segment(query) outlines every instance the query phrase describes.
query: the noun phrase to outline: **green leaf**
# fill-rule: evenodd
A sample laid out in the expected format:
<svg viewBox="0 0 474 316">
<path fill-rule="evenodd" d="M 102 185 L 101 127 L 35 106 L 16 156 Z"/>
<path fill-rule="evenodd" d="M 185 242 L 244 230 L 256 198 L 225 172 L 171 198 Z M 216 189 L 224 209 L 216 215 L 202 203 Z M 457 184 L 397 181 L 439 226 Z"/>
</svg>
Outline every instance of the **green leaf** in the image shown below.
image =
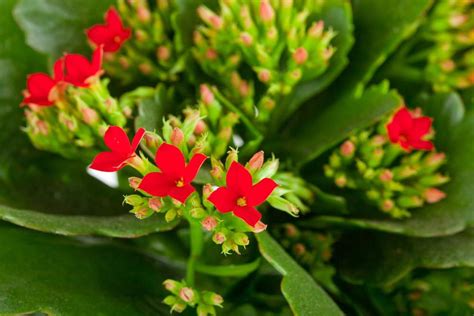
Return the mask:
<svg viewBox="0 0 474 316">
<path fill-rule="evenodd" d="M 388 219 L 346 218 L 330 216 L 321 216 L 305 222 L 305 226 L 335 225 L 339 226 L 371 229 L 422 237 L 430 237 L 454 234 L 474 225 L 474 181 L 474 147 L 471 143 L 474 138 L 474 110 L 465 111 L 462 101 L 455 93 L 444 95 L 439 95 L 427 100 L 424 108 L 426 113 L 434 118 L 434 127 L 437 132 L 436 137 L 436 147 L 447 154 L 448 162 L 446 169 L 447 174 L 451 177 L 451 181 L 440 188 L 447 194 L 447 198 L 437 203 L 418 209 L 414 210 L 412 217 L 404 220 Z"/>
<path fill-rule="evenodd" d="M 331 28 L 336 32 L 336 36 L 331 44 L 337 49 L 335 53 L 330 60 L 330 64 L 328 70 L 320 77 L 310 81 L 297 85 L 293 93 L 286 97 L 275 111 L 274 118 L 275 125 L 290 116 L 304 102 L 327 87 L 342 71 L 348 63 L 348 54 L 354 42 L 353 34 L 352 13 L 351 7 L 348 1 L 344 0 L 332 0 L 323 2 L 321 11 L 316 18 L 324 21 L 326 27 Z"/>
<path fill-rule="evenodd" d="M 310 118 L 296 124 L 288 129 L 284 139 L 278 138 L 273 145 L 278 146 L 279 151 L 283 151 L 287 154 L 300 166 L 312 160 L 328 149 L 344 139 L 351 131 L 369 126 L 391 111 L 402 102 L 401 99 L 395 91 L 389 90 L 387 84 L 382 84 L 377 86 L 371 87 L 365 91 L 360 95 L 348 96 L 335 103 L 329 105 Z"/>
<path fill-rule="evenodd" d="M 138 105 L 138 114 L 135 120 L 135 129 L 144 128 L 149 131 L 157 131 L 162 127 L 165 113 L 167 113 L 173 103 L 172 98 L 174 91 L 173 89 L 167 89 L 164 85 L 160 84 L 155 89 L 142 87 L 126 94 L 125 97 L 129 95 L 134 98 Z"/>
<path fill-rule="evenodd" d="M 255 235 L 258 241 L 260 252 L 269 263 L 283 275 L 283 279 L 281 285 L 281 289 L 292 310 L 295 315 L 343 315 L 337 306 L 325 292 L 321 289 L 307 272 L 293 260 L 267 232 L 263 232 Z"/>
<path fill-rule="evenodd" d="M 33 312 L 40 312 L 52 315 L 154 315 L 167 313 L 167 308 L 160 303 L 165 294 L 161 282 L 172 275 L 167 275 L 169 269 L 162 263 L 158 264 L 150 258 L 121 245 L 104 240 L 91 238 L 82 240 L 67 238 L 30 231 L 7 225 L 0 225 L 0 238 L 2 242 L 0 249 L 0 314 L 21 314 Z"/>
<path fill-rule="evenodd" d="M 103 16 L 108 7 L 116 3 L 114 0 L 102 0 L 100 1 L 88 0 L 77 1 L 73 0 L 49 0 L 35 1 L 21 0 L 16 7 L 14 13 L 17 20 L 21 27 L 26 32 L 27 43 L 33 48 L 40 52 L 48 54 L 55 58 L 59 57 L 64 52 L 86 53 L 88 50 L 87 40 L 85 30 L 94 24 L 99 23 L 103 20 Z"/>
<path fill-rule="evenodd" d="M 470 229 L 452 236 L 428 238 L 415 238 L 391 234 L 374 232 L 355 233 L 346 235 L 338 244 L 336 250 L 336 259 L 338 270 L 346 280 L 352 283 L 372 285 L 386 285 L 395 283 L 415 268 L 428 268 L 432 269 L 462 267 L 474 267 L 474 230 Z"/>
</svg>

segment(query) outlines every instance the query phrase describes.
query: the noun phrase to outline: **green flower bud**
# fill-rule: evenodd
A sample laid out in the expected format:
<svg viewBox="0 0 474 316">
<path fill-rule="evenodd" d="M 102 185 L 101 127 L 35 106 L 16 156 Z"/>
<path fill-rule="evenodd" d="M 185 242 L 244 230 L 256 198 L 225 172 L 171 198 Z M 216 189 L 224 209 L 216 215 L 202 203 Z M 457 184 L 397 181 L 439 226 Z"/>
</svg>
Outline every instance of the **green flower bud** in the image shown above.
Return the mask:
<svg viewBox="0 0 474 316">
<path fill-rule="evenodd" d="M 177 214 L 177 213 L 176 209 L 171 209 L 166 212 L 165 217 L 166 222 L 170 222 L 174 220 L 176 218 Z"/>
<path fill-rule="evenodd" d="M 139 195 L 127 195 L 126 197 L 125 195 L 124 202 L 127 204 L 133 206 L 139 206 L 144 204 L 144 202 L 145 202 L 143 197 Z"/>
</svg>

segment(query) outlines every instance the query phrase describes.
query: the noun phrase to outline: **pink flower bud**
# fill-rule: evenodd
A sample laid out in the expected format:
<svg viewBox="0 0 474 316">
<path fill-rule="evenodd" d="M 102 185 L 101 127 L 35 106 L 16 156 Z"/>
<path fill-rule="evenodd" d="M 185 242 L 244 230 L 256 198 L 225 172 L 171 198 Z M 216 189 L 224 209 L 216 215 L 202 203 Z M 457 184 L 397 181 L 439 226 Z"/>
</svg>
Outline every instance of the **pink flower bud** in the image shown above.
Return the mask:
<svg viewBox="0 0 474 316">
<path fill-rule="evenodd" d="M 265 231 L 267 227 L 267 225 L 260 221 L 258 221 L 253 228 L 253 232 L 255 233 L 259 233 Z"/>
<path fill-rule="evenodd" d="M 295 237 L 298 233 L 298 231 L 295 225 L 291 224 L 286 224 L 285 226 L 285 230 L 286 236 L 292 238 L 290 237 Z"/>
<path fill-rule="evenodd" d="M 390 170 L 386 169 L 384 170 L 383 170 L 379 177 L 379 179 L 383 182 L 390 182 L 393 178 L 393 174 Z"/>
<path fill-rule="evenodd" d="M 207 217 L 201 221 L 201 224 L 204 229 L 208 231 L 213 231 L 216 226 L 217 226 L 217 222 L 215 218 L 211 216 L 209 216 Z"/>
<path fill-rule="evenodd" d="M 348 157 L 352 156 L 355 150 L 355 146 L 354 143 L 349 140 L 346 140 L 340 147 L 340 152 L 343 157 Z"/>
<path fill-rule="evenodd" d="M 152 66 L 148 63 L 142 63 L 140 64 L 139 64 L 138 68 L 140 72 L 146 75 L 150 74 L 152 71 Z"/>
<path fill-rule="evenodd" d="M 214 15 L 210 17 L 210 24 L 216 29 L 221 29 L 223 25 L 223 21 L 222 18 L 216 15 Z"/>
<path fill-rule="evenodd" d="M 296 243 L 293 247 L 293 251 L 295 254 L 295 255 L 299 256 L 303 255 L 306 251 L 306 247 L 301 243 Z"/>
<path fill-rule="evenodd" d="M 156 212 L 157 212 L 161 209 L 162 205 L 162 203 L 161 198 L 157 197 L 153 197 L 148 200 L 148 204 L 149 208 L 150 208 Z"/>
<path fill-rule="evenodd" d="M 452 27 L 458 27 L 465 23 L 468 20 L 468 16 L 466 15 L 461 14 L 457 14 L 450 17 L 449 22 Z"/>
<path fill-rule="evenodd" d="M 86 108 L 82 108 L 81 111 L 83 119 L 86 124 L 91 125 L 95 124 L 99 121 L 99 117 L 96 111 L 88 107 L 84 107 Z"/>
<path fill-rule="evenodd" d="M 323 55 L 323 59 L 327 61 L 328 60 L 333 56 L 334 52 L 334 48 L 332 47 L 328 47 L 328 48 L 324 50 Z"/>
<path fill-rule="evenodd" d="M 122 56 L 118 59 L 119 63 L 123 69 L 128 69 L 130 67 L 130 63 L 129 61 L 126 57 Z"/>
<path fill-rule="evenodd" d="M 194 134 L 199 135 L 206 131 L 207 127 L 206 123 L 202 120 L 198 120 L 198 122 L 197 122 L 194 130 Z"/>
<path fill-rule="evenodd" d="M 210 60 L 214 60 L 217 59 L 218 55 L 216 51 L 216 50 L 209 48 L 206 52 L 206 58 Z"/>
<path fill-rule="evenodd" d="M 301 65 L 305 63 L 308 58 L 308 54 L 307 50 L 303 47 L 298 47 L 293 54 L 293 58 L 296 63 L 296 64 Z"/>
<path fill-rule="evenodd" d="M 179 146 L 182 142 L 184 140 L 184 136 L 183 132 L 180 128 L 176 127 L 175 127 L 172 132 L 170 138 L 172 144 L 176 146 Z"/>
<path fill-rule="evenodd" d="M 238 88 L 241 95 L 241 96 L 246 97 L 249 95 L 250 91 L 250 87 L 248 83 L 246 81 L 242 80 Z"/>
<path fill-rule="evenodd" d="M 428 156 L 426 160 L 426 164 L 429 166 L 434 166 L 438 165 L 443 162 L 446 158 L 446 157 L 445 153 L 433 153 Z"/>
<path fill-rule="evenodd" d="M 319 37 L 322 35 L 324 27 L 324 23 L 322 20 L 312 24 L 308 31 L 308 35 L 312 37 Z"/>
<path fill-rule="evenodd" d="M 262 166 L 264 162 L 264 153 L 263 151 L 259 151 L 251 157 L 251 158 L 247 164 L 247 168 L 251 171 L 249 172 L 254 172 L 260 169 Z"/>
<path fill-rule="evenodd" d="M 188 287 L 184 287 L 180 290 L 179 294 L 180 298 L 184 301 L 186 302 L 190 302 L 194 299 L 195 295 L 194 291 L 190 288 Z"/>
<path fill-rule="evenodd" d="M 206 199 L 209 197 L 213 190 L 212 189 L 212 185 L 208 183 L 203 186 L 203 198 Z"/>
<path fill-rule="evenodd" d="M 268 0 L 262 0 L 260 4 L 260 9 L 259 11 L 261 19 L 265 22 L 269 22 L 272 21 L 275 15 L 274 11 L 271 5 Z"/>
<path fill-rule="evenodd" d="M 258 72 L 258 78 L 261 82 L 266 83 L 271 80 L 271 74 L 269 70 L 265 69 L 264 69 Z"/>
<path fill-rule="evenodd" d="M 456 66 L 453 60 L 449 59 L 442 62 L 441 63 L 441 68 L 446 72 L 450 72 L 450 71 L 454 70 L 455 66 Z"/>
<path fill-rule="evenodd" d="M 226 237 L 222 232 L 218 232 L 214 234 L 212 238 L 214 243 L 218 244 L 222 244 L 223 243 L 226 241 Z"/>
<path fill-rule="evenodd" d="M 424 191 L 424 196 L 426 201 L 431 204 L 434 203 L 435 203 L 445 198 L 446 197 L 446 193 L 438 189 L 434 188 L 429 188 Z"/>
<path fill-rule="evenodd" d="M 169 292 L 174 292 L 179 289 L 180 285 L 179 282 L 178 282 L 174 280 L 168 279 L 164 281 L 163 284 L 166 290 L 171 291 Z"/>
<path fill-rule="evenodd" d="M 130 177 L 128 178 L 129 186 L 135 190 L 137 190 L 140 184 L 142 179 L 137 177 Z"/>
<path fill-rule="evenodd" d="M 157 56 L 160 61 L 167 61 L 170 57 L 170 51 L 168 47 L 164 46 L 159 46 L 157 49 Z"/>
<path fill-rule="evenodd" d="M 385 136 L 381 135 L 377 135 L 373 137 L 371 141 L 372 145 L 376 146 L 380 146 L 386 143 L 387 140 Z"/>
<path fill-rule="evenodd" d="M 224 302 L 223 297 L 215 293 L 206 291 L 206 292 L 203 293 L 202 298 L 205 304 L 219 306 Z M 208 315 L 207 313 L 206 315 Z"/>
<path fill-rule="evenodd" d="M 204 104 L 207 105 L 211 105 L 214 101 L 214 95 L 207 85 L 203 84 L 201 85 L 200 86 L 200 90 L 201 98 Z"/>
<path fill-rule="evenodd" d="M 338 187 L 342 187 L 341 188 L 346 186 L 347 182 L 347 180 L 345 176 L 340 176 L 335 179 L 335 183 Z"/>
<path fill-rule="evenodd" d="M 45 136 L 49 134 L 49 130 L 48 125 L 45 121 L 41 120 L 37 120 L 39 121 L 36 121 L 36 132 L 37 134 L 41 134 L 45 135 Z"/>
<path fill-rule="evenodd" d="M 392 200 L 388 199 L 383 201 L 381 207 L 383 211 L 388 211 L 392 210 L 394 206 L 394 202 Z"/>
<path fill-rule="evenodd" d="M 243 44 L 248 47 L 249 46 L 253 43 L 253 39 L 251 35 L 249 33 L 245 32 L 240 35 L 240 38 Z"/>
<path fill-rule="evenodd" d="M 151 15 L 149 10 L 145 7 L 139 7 L 137 10 L 137 14 L 138 18 L 141 22 L 145 23 L 149 21 L 150 21 Z"/>
</svg>

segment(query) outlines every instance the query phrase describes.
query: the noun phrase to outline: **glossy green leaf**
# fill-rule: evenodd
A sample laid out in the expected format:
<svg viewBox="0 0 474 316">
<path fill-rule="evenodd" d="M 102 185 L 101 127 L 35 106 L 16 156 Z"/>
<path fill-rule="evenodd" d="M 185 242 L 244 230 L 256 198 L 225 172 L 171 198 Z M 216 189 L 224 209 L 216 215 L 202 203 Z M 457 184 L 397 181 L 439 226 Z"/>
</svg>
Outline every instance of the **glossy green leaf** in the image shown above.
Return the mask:
<svg viewBox="0 0 474 316">
<path fill-rule="evenodd" d="M 99 1 L 89 0 L 83 0 L 79 1 L 71 0 L 49 0 L 35 1 L 21 0 L 17 5 L 14 12 L 16 19 L 26 34 L 28 44 L 39 52 L 46 53 L 55 58 L 66 52 L 84 53 L 88 51 L 87 40 L 85 30 L 94 24 L 101 22 L 104 14 L 108 7 L 116 3 L 114 0 L 103 0 Z"/>
<path fill-rule="evenodd" d="M 454 234 L 474 225 L 474 180 L 474 146 L 471 145 L 474 138 L 474 110 L 465 111 L 462 101 L 455 93 L 437 96 L 427 100 L 424 107 L 426 113 L 434 118 L 434 127 L 437 132 L 436 137 L 436 147 L 447 154 L 448 162 L 446 169 L 447 174 L 451 177 L 451 181 L 441 188 L 446 192 L 447 198 L 439 202 L 413 211 L 412 217 L 404 220 L 388 219 L 372 219 L 351 217 L 347 218 L 328 216 L 317 217 L 304 223 L 307 226 L 335 225 L 347 227 L 354 227 L 379 230 L 413 236 L 429 237 Z"/>
<path fill-rule="evenodd" d="M 470 229 L 458 234 L 445 237 L 423 238 L 416 238 L 376 232 L 354 233 L 346 235 L 339 243 L 336 249 L 336 259 L 338 270 L 347 281 L 359 284 L 385 285 L 395 283 L 415 268 L 433 268 L 474 267 L 474 230 Z"/>
<path fill-rule="evenodd" d="M 259 245 L 260 252 L 267 261 L 279 272 L 284 276 L 281 285 L 281 289 L 292 310 L 295 315 L 335 315 L 343 315 L 337 306 L 325 292 L 316 283 L 308 273 L 292 259 L 272 237 L 267 232 L 263 232 L 256 235 Z"/>
<path fill-rule="evenodd" d="M 326 27 L 333 29 L 336 34 L 332 44 L 336 49 L 335 53 L 330 60 L 330 64 L 328 70 L 320 77 L 310 81 L 302 83 L 296 86 L 294 92 L 284 99 L 280 105 L 275 111 L 274 118 L 274 124 L 277 124 L 288 117 L 304 102 L 327 87 L 342 71 L 348 63 L 347 56 L 354 42 L 353 34 L 352 13 L 351 7 L 348 1 L 344 0 L 332 0 L 323 2 L 323 6 L 317 18 L 323 20 Z"/>
<path fill-rule="evenodd" d="M 21 314 L 33 312 L 41 312 L 50 315 L 80 316 L 85 315 L 148 315 L 167 314 L 167 307 L 160 303 L 165 295 L 161 282 L 168 277 L 173 277 L 163 263 L 158 264 L 151 258 L 118 244 L 98 239 L 89 239 L 79 240 L 44 234 L 26 230 L 8 225 L 0 225 L 0 238 L 2 242 L 0 249 L 0 314 Z"/>
<path fill-rule="evenodd" d="M 372 124 L 401 104 L 401 99 L 395 91 L 389 90 L 387 84 L 383 84 L 369 88 L 360 95 L 354 96 L 348 96 L 333 104 L 331 104 L 324 108 L 316 115 L 310 118 L 311 121 L 306 120 L 297 124 L 289 129 L 283 141 L 281 138 L 275 141 L 275 146 L 279 146 L 280 150 L 290 155 L 299 166 L 314 159 L 329 148 L 346 138 L 349 133 L 355 129 L 363 128 Z"/>
</svg>

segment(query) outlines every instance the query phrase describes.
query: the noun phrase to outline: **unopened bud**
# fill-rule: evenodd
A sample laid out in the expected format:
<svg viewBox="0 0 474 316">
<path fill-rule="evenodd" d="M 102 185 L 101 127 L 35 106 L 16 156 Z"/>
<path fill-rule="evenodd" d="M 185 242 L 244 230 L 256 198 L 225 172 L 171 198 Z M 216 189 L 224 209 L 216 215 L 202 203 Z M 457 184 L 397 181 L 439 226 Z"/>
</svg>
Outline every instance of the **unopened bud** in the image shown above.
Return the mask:
<svg viewBox="0 0 474 316">
<path fill-rule="evenodd" d="M 137 190 L 140 184 L 142 179 L 137 177 L 130 177 L 128 178 L 129 186 L 135 190 Z"/>
<path fill-rule="evenodd" d="M 150 12 L 146 7 L 140 6 L 137 10 L 137 16 L 140 21 L 144 23 L 146 23 L 150 21 L 151 16 Z"/>
<path fill-rule="evenodd" d="M 81 109 L 81 111 L 82 117 L 84 122 L 89 125 L 93 125 L 95 124 L 99 121 L 99 117 L 96 111 L 91 108 L 87 107 L 85 107 Z"/>
<path fill-rule="evenodd" d="M 249 244 L 249 240 L 248 236 L 244 233 L 237 232 L 232 235 L 232 239 L 234 243 L 240 246 L 246 246 Z"/>
<path fill-rule="evenodd" d="M 267 225 L 260 221 L 259 221 L 254 225 L 253 230 L 254 233 L 259 233 L 265 231 L 267 227 Z"/>
<path fill-rule="evenodd" d="M 300 256 L 302 256 L 306 251 L 306 247 L 301 243 L 296 243 L 293 247 L 293 251 L 295 255 Z"/>
<path fill-rule="evenodd" d="M 158 212 L 160 210 L 162 206 L 162 202 L 161 198 L 157 197 L 153 197 L 148 200 L 148 204 L 149 208 L 150 208 L 156 212 Z"/>
<path fill-rule="evenodd" d="M 202 298 L 204 302 L 205 303 L 209 305 L 221 306 L 221 305 L 224 301 L 221 295 L 219 295 L 215 293 L 206 291 L 206 292 L 203 293 Z"/>
<path fill-rule="evenodd" d="M 342 156 L 347 158 L 352 156 L 355 150 L 355 146 L 354 143 L 349 140 L 346 140 L 340 147 L 340 152 Z"/>
<path fill-rule="evenodd" d="M 175 127 L 172 132 L 170 138 L 171 143 L 176 146 L 178 146 L 181 144 L 184 139 L 184 134 L 182 130 L 180 128 L 176 127 Z"/>
<path fill-rule="evenodd" d="M 431 204 L 434 203 L 435 203 L 445 198 L 446 197 L 446 193 L 438 189 L 434 188 L 429 188 L 424 191 L 424 197 L 427 202 Z"/>
<path fill-rule="evenodd" d="M 215 218 L 213 216 L 209 216 L 202 220 L 201 223 L 202 227 L 206 230 L 209 231 L 213 231 L 216 226 L 217 226 L 217 222 Z"/>
<path fill-rule="evenodd" d="M 468 16 L 463 14 L 457 14 L 450 17 L 449 22 L 452 27 L 458 27 L 465 23 L 468 19 Z"/>
<path fill-rule="evenodd" d="M 224 254 L 228 254 L 232 252 L 230 251 L 233 251 L 238 254 L 240 254 L 239 249 L 237 244 L 236 244 L 231 240 L 226 240 L 222 245 L 222 253 Z"/>
<path fill-rule="evenodd" d="M 156 53 L 158 60 L 165 62 L 168 60 L 169 60 L 171 54 L 169 48 L 165 46 L 159 46 L 157 49 Z"/>
<path fill-rule="evenodd" d="M 429 153 L 426 157 L 424 161 L 424 164 L 429 167 L 437 167 L 441 165 L 446 159 L 446 155 L 443 153 Z"/>
<path fill-rule="evenodd" d="M 258 78 L 261 82 L 266 83 L 270 81 L 271 79 L 271 74 L 269 70 L 265 69 L 264 69 L 258 72 Z"/>
<path fill-rule="evenodd" d="M 156 151 L 163 142 L 163 141 L 161 138 L 161 137 L 154 133 L 150 132 L 146 132 L 144 136 L 145 143 L 146 147 L 147 147 L 154 152 Z"/>
<path fill-rule="evenodd" d="M 382 171 L 379 177 L 380 181 L 385 182 L 390 182 L 393 178 L 393 174 L 390 170 L 386 169 Z"/>
<path fill-rule="evenodd" d="M 205 122 L 201 119 L 197 121 L 194 131 L 194 134 L 199 135 L 200 135 L 206 131 L 207 130 L 207 126 Z"/>
<path fill-rule="evenodd" d="M 213 236 L 212 239 L 214 243 L 218 244 L 222 244 L 226 241 L 226 237 L 224 233 L 220 232 L 216 232 Z"/>
<path fill-rule="evenodd" d="M 303 47 L 300 47 L 296 49 L 292 56 L 296 64 L 300 65 L 304 64 L 307 60 L 308 58 L 308 54 L 307 50 Z"/>
<path fill-rule="evenodd" d="M 210 172 L 211 176 L 216 179 L 220 179 L 225 171 L 223 169 L 224 167 L 221 161 L 218 160 L 213 157 L 211 157 L 211 164 L 212 168 Z"/>
<path fill-rule="evenodd" d="M 225 165 L 228 170 L 233 162 L 238 162 L 238 152 L 236 149 L 232 148 L 226 153 L 228 154 L 226 160 Z"/>
<path fill-rule="evenodd" d="M 251 35 L 249 33 L 245 32 L 243 33 L 241 33 L 240 38 L 243 44 L 243 45 L 248 47 L 252 45 L 253 41 L 253 39 Z"/>
<path fill-rule="evenodd" d="M 139 70 L 142 74 L 147 75 L 151 73 L 152 71 L 152 66 L 148 63 L 140 63 L 138 67 Z"/>
<path fill-rule="evenodd" d="M 321 21 L 316 22 L 315 21 L 309 29 L 308 31 L 308 35 L 315 38 L 319 37 L 322 35 L 324 27 L 324 23 L 321 19 Z"/>
<path fill-rule="evenodd" d="M 213 190 L 212 187 L 212 185 L 208 183 L 203 186 L 203 199 L 205 200 L 209 197 Z"/>
<path fill-rule="evenodd" d="M 298 232 L 298 230 L 295 225 L 291 224 L 286 224 L 285 227 L 285 231 L 286 237 L 290 237 L 289 238 L 297 236 Z"/>
<path fill-rule="evenodd" d="M 166 222 L 170 222 L 174 220 L 176 218 L 177 214 L 176 210 L 175 209 L 171 209 L 166 212 L 165 217 Z"/>
<path fill-rule="evenodd" d="M 440 64 L 443 71 L 447 72 L 451 72 L 455 67 L 456 66 L 453 60 L 449 59 L 447 60 L 445 60 Z"/>
<path fill-rule="evenodd" d="M 203 208 L 197 207 L 190 209 L 190 214 L 192 218 L 199 219 L 200 219 L 206 215 L 206 213 Z"/>
<path fill-rule="evenodd" d="M 267 0 L 262 0 L 260 4 L 260 9 L 259 11 L 260 17 L 264 22 L 268 22 L 272 21 L 275 15 L 275 13 L 269 1 Z"/>
<path fill-rule="evenodd" d="M 423 205 L 423 201 L 420 197 L 416 196 L 402 196 L 397 199 L 397 203 L 400 207 L 407 208 L 419 207 Z"/>
<path fill-rule="evenodd" d="M 394 205 L 394 202 L 392 200 L 388 199 L 387 199 L 383 201 L 381 207 L 382 210 L 387 212 L 393 209 Z"/>
<path fill-rule="evenodd" d="M 178 294 L 182 287 L 181 283 L 171 279 L 168 279 L 163 282 L 165 289 L 175 294 Z"/>
<path fill-rule="evenodd" d="M 346 186 L 347 182 L 347 178 L 343 175 L 338 176 L 335 180 L 335 184 L 339 187 L 342 188 Z"/>
<path fill-rule="evenodd" d="M 127 195 L 126 197 L 125 195 L 124 202 L 127 204 L 133 206 L 139 206 L 143 204 L 143 197 L 139 195 Z"/>
<path fill-rule="evenodd" d="M 131 66 L 130 65 L 129 59 L 123 56 L 120 56 L 118 60 L 120 65 L 123 69 L 127 69 Z"/>
<path fill-rule="evenodd" d="M 194 292 L 191 288 L 187 287 L 184 287 L 180 290 L 179 295 L 180 297 L 183 301 L 188 302 L 188 303 L 193 301 L 195 297 L 195 293 Z"/>
<path fill-rule="evenodd" d="M 256 178 L 262 179 L 263 178 L 271 178 L 275 175 L 278 170 L 279 166 L 279 160 L 274 158 L 264 163 L 262 167 L 257 173 Z"/>
<path fill-rule="evenodd" d="M 143 206 L 138 206 L 140 207 L 135 207 L 131 212 L 135 214 L 136 218 L 140 219 L 144 219 L 152 215 L 152 211 L 147 207 Z"/>
<path fill-rule="evenodd" d="M 218 56 L 217 51 L 213 49 L 209 48 L 206 52 L 206 58 L 209 60 L 215 60 Z"/>
<path fill-rule="evenodd" d="M 261 168 L 264 162 L 264 153 L 263 151 L 259 151 L 251 157 L 246 166 L 247 169 L 252 173 L 253 173 Z"/>
<path fill-rule="evenodd" d="M 201 98 L 202 102 L 206 105 L 211 105 L 214 101 L 214 95 L 207 85 L 203 84 L 201 85 L 200 86 L 200 90 Z"/>
</svg>

